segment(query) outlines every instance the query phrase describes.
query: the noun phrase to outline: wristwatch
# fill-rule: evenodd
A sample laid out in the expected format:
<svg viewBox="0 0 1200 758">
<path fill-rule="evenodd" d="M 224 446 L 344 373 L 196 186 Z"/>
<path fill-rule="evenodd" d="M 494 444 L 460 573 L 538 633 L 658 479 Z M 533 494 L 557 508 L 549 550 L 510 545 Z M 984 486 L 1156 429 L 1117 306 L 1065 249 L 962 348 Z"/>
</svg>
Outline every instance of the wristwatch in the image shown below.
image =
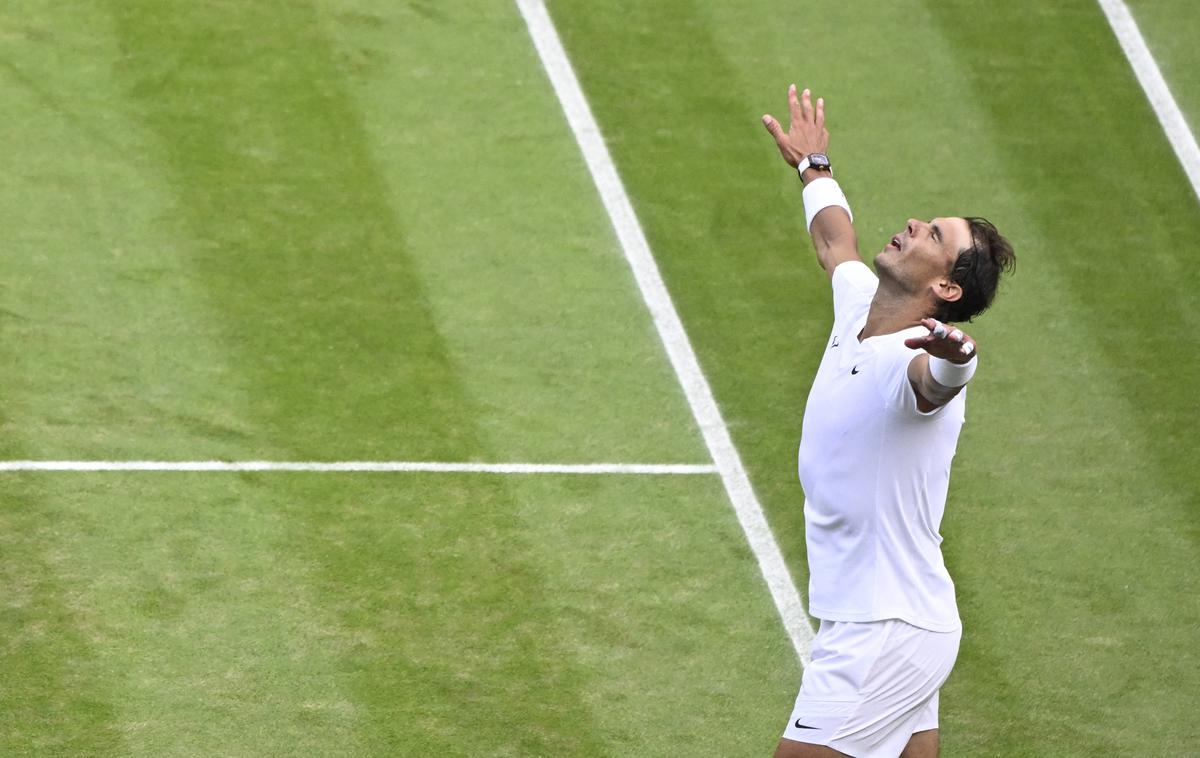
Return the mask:
<svg viewBox="0 0 1200 758">
<path fill-rule="evenodd" d="M 832 176 L 832 170 L 830 162 L 826 155 L 818 153 L 813 153 L 804 157 L 797 166 L 798 173 L 802 176 L 805 170 L 809 168 L 826 171 Z"/>
</svg>

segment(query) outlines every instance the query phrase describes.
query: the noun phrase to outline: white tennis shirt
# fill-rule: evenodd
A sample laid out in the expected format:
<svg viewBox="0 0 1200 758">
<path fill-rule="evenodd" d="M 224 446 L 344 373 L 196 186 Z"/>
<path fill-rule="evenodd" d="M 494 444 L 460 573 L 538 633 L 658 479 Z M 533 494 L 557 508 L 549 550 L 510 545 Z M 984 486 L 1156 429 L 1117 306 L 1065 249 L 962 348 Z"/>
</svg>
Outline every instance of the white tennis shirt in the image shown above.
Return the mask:
<svg viewBox="0 0 1200 758">
<path fill-rule="evenodd" d="M 834 325 L 806 404 L 799 453 L 799 475 L 805 495 L 806 542 L 810 572 L 809 613 L 822 620 L 860 622 L 895 618 L 932 631 L 953 631 L 960 627 L 953 584 L 943 562 L 939 529 L 945 506 L 951 465 L 965 413 L 965 389 L 946 405 L 930 413 L 920 413 L 907 373 L 908 364 L 920 351 L 904 347 L 904 339 L 929 333 L 921 326 L 858 341 L 879 280 L 863 262 L 840 263 L 833 275 Z"/>
</svg>

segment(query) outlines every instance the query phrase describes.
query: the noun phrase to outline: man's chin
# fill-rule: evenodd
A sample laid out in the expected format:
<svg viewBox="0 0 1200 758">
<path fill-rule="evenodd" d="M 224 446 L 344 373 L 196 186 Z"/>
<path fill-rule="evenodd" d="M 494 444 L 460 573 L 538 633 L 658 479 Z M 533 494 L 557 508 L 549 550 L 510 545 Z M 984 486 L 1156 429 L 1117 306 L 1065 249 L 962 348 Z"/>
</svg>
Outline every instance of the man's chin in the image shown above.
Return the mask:
<svg viewBox="0 0 1200 758">
<path fill-rule="evenodd" d="M 886 248 L 877 255 L 874 260 L 874 264 L 877 274 L 891 269 L 895 262 L 893 252 Z"/>
</svg>

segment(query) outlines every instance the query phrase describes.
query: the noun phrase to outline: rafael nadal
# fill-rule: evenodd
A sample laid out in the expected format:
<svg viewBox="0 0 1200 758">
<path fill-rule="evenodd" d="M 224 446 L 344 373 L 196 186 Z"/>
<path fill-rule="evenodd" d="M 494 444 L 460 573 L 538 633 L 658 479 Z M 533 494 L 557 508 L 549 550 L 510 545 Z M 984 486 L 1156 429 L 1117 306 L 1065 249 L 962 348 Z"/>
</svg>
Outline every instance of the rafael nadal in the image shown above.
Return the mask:
<svg viewBox="0 0 1200 758">
<path fill-rule="evenodd" d="M 787 163 L 800 172 L 807 225 L 820 263 L 832 280 L 834 324 L 807 401 L 799 450 L 799 475 L 805 495 L 806 542 L 810 574 L 809 612 L 821 622 L 793 711 L 775 754 L 776 758 L 823 758 L 847 755 L 857 758 L 933 758 L 938 755 L 938 693 L 955 663 L 961 632 L 953 584 L 942 560 L 939 531 L 946 500 L 950 469 L 965 411 L 965 387 L 977 368 L 980 349 L 973 338 L 945 322 L 965 322 L 989 307 L 1002 274 L 1016 263 L 1012 248 L 987 220 L 951 217 L 908 221 L 875 258 L 873 273 L 860 256 L 849 204 L 831 173 L 823 100 L 791 86 L 788 95 L 791 124 L 788 132 L 769 114 L 762 119 Z"/>
</svg>

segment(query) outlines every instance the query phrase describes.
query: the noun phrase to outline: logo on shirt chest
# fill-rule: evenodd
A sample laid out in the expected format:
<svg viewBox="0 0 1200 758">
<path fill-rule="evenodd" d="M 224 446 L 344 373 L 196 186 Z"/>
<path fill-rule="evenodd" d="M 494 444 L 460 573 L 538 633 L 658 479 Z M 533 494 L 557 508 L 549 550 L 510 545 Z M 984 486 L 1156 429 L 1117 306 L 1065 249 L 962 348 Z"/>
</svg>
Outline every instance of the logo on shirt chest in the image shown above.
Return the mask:
<svg viewBox="0 0 1200 758">
<path fill-rule="evenodd" d="M 838 336 L 834 336 L 830 348 L 834 348 L 839 346 Z"/>
</svg>

